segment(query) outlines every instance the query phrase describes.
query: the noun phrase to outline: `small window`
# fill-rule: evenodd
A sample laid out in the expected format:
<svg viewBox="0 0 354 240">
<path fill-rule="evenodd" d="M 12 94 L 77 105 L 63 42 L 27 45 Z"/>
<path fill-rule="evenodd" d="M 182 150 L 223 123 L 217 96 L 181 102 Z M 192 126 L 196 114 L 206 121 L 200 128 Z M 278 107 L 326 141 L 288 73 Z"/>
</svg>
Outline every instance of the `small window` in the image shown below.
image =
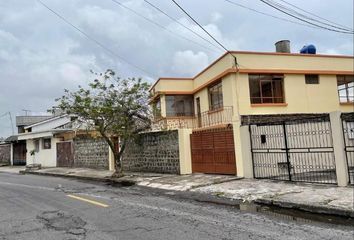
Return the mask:
<svg viewBox="0 0 354 240">
<path fill-rule="evenodd" d="M 47 139 L 43 139 L 43 149 L 51 149 L 51 139 L 49 138 L 45 138 Z"/>
<path fill-rule="evenodd" d="M 37 140 L 34 140 L 34 150 L 35 152 L 39 152 L 39 147 L 40 143 L 39 139 L 35 139 Z"/>
<path fill-rule="evenodd" d="M 306 84 L 319 84 L 319 75 L 310 74 L 306 74 L 308 75 L 305 75 L 305 80 Z"/>
</svg>

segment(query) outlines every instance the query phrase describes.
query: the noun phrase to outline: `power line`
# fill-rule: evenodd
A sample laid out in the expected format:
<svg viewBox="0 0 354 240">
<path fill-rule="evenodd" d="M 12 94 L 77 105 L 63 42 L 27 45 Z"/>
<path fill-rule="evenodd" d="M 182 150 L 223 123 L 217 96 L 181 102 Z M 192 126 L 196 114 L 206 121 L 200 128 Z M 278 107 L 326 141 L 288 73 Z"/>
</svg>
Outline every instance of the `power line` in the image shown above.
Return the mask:
<svg viewBox="0 0 354 240">
<path fill-rule="evenodd" d="M 354 34 L 353 32 L 343 31 L 338 30 L 330 28 L 311 22 L 299 17 L 292 14 L 274 5 L 268 1 L 263 0 L 259 0 L 263 3 L 283 13 L 299 20 L 320 28 L 326 29 L 326 30 L 340 33 L 349 34 Z"/>
<path fill-rule="evenodd" d="M 313 28 L 317 29 L 319 28 L 311 25 L 305 24 L 280 17 L 270 14 L 257 10 L 253 8 L 248 7 L 244 5 L 234 2 L 230 0 L 223 0 L 233 5 L 235 5 L 248 10 L 264 15 L 270 17 L 280 20 L 304 26 Z"/>
<path fill-rule="evenodd" d="M 215 51 L 215 50 L 201 44 L 195 41 L 185 37 L 184 36 L 174 32 L 170 30 L 164 26 L 148 18 L 131 8 L 115 0 L 111 0 L 111 1 L 133 13 L 138 16 L 144 19 L 152 24 L 161 28 L 173 35 L 175 35 L 185 40 L 193 43 L 208 50 L 216 52 Z"/>
<path fill-rule="evenodd" d="M 220 47 L 216 45 L 215 44 L 204 37 L 200 35 L 200 34 L 183 24 L 175 18 L 171 16 L 165 12 L 160 8 L 150 2 L 146 0 L 143 1 L 145 2 L 156 10 L 164 15 L 181 26 L 194 34 L 205 41 L 217 48 L 220 49 Z"/>
<path fill-rule="evenodd" d="M 321 21 L 312 17 L 299 12 L 290 7 L 288 7 L 275 1 L 269 0 L 268 2 L 272 3 L 273 5 L 277 6 L 282 9 L 294 14 L 301 17 L 318 23 L 331 28 L 342 30 L 350 32 L 351 31 L 350 29 L 337 26 L 333 25 L 332 24 Z"/>
<path fill-rule="evenodd" d="M 210 37 L 220 46 L 227 52 L 229 52 L 226 47 L 225 47 L 216 39 L 206 30 L 189 14 L 174 0 L 171 1 L 182 11 L 196 24 Z"/>
<path fill-rule="evenodd" d="M 40 0 L 37 0 L 40 4 L 46 8 L 54 14 L 59 18 L 86 37 L 87 38 L 99 46 L 112 55 L 118 58 L 122 61 L 129 65 L 130 65 L 139 70 L 142 72 L 146 73 L 155 77 L 157 77 L 156 75 L 134 64 L 115 53 L 115 52 L 104 45 L 94 38 L 89 35 L 78 27 L 73 24 L 61 15 L 52 9 L 47 5 Z"/>
<path fill-rule="evenodd" d="M 347 30 L 354 30 L 351 28 L 337 23 L 327 19 L 315 14 L 315 13 L 310 12 L 295 5 L 284 0 L 279 0 L 282 2 L 299 10 L 309 14 L 320 19 L 325 21 L 329 23 L 331 23 L 344 28 Z"/>
</svg>

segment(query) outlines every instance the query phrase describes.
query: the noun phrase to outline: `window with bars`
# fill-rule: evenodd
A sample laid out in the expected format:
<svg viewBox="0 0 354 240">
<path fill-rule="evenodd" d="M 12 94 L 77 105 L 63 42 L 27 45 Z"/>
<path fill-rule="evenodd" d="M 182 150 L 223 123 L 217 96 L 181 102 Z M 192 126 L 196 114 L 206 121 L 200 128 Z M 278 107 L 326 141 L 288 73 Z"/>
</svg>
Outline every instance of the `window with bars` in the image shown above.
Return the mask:
<svg viewBox="0 0 354 240">
<path fill-rule="evenodd" d="M 284 98 L 283 85 L 284 75 L 260 74 L 249 74 L 249 84 L 250 96 L 251 104 L 284 103 Z"/>
<path fill-rule="evenodd" d="M 194 100 L 193 95 L 167 95 L 166 98 L 166 116 L 174 117 L 179 116 L 194 116 Z"/>
<path fill-rule="evenodd" d="M 354 75 L 338 75 L 337 78 L 337 86 L 340 103 L 353 103 L 354 101 Z"/>
<path fill-rule="evenodd" d="M 214 110 L 219 109 L 223 107 L 223 98 L 222 87 L 222 83 L 221 81 L 213 85 L 208 88 L 209 102 L 209 108 L 210 110 Z"/>
</svg>

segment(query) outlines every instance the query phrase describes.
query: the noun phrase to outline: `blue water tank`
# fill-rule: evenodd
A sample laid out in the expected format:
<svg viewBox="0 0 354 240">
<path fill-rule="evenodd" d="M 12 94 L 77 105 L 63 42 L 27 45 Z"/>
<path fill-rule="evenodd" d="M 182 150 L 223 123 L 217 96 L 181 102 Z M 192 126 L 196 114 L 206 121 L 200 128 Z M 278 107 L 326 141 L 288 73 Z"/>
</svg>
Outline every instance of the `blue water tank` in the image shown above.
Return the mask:
<svg viewBox="0 0 354 240">
<path fill-rule="evenodd" d="M 312 44 L 308 44 L 310 45 L 305 45 L 300 51 L 301 54 L 316 54 L 316 47 Z"/>
</svg>

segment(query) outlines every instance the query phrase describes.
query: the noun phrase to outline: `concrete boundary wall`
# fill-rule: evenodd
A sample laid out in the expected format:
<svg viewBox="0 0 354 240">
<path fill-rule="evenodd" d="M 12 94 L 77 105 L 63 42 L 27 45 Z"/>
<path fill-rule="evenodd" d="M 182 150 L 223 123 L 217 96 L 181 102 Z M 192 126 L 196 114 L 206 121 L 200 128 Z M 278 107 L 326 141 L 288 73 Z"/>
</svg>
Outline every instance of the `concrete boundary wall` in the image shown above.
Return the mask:
<svg viewBox="0 0 354 240">
<path fill-rule="evenodd" d="M 74 156 L 74 167 L 81 167 L 97 169 L 102 169 L 109 170 L 109 146 L 103 138 L 80 137 L 82 138 L 76 138 L 73 140 Z"/>
<path fill-rule="evenodd" d="M 131 141 L 126 147 L 123 158 L 123 171 L 138 172 L 148 172 L 163 173 L 180 174 L 181 172 L 180 162 L 179 137 L 178 130 L 172 131 L 162 131 L 145 133 L 141 134 L 137 139 Z"/>
<path fill-rule="evenodd" d="M 10 165 L 11 163 L 11 144 L 1 144 L 0 147 L 0 165 Z"/>
</svg>

